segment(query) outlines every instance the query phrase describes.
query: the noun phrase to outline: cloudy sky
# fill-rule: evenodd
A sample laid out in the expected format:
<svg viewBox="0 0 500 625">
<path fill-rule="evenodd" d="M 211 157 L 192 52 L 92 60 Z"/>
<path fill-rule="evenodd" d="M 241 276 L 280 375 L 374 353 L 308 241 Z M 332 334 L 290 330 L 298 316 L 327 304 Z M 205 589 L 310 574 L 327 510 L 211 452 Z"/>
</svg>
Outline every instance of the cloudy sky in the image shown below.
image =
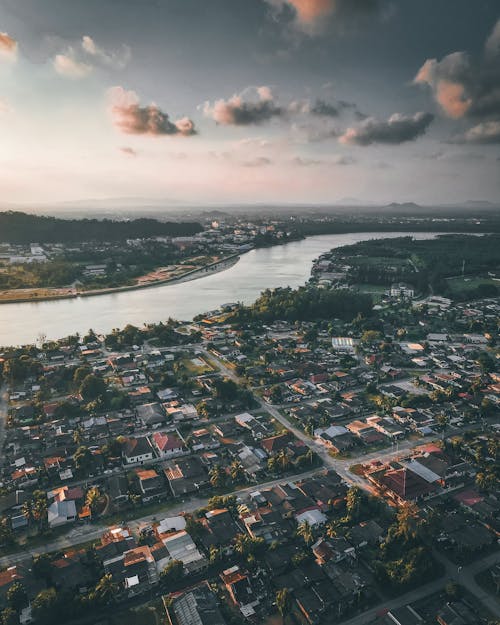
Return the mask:
<svg viewBox="0 0 500 625">
<path fill-rule="evenodd" d="M 491 0 L 208 0 L 0 0 L 0 185 L 3 203 L 42 203 L 95 198 L 135 197 L 201 204 L 265 202 L 337 202 L 349 198 L 372 202 L 409 201 L 432 203 L 500 199 L 500 2 Z"/>
</svg>

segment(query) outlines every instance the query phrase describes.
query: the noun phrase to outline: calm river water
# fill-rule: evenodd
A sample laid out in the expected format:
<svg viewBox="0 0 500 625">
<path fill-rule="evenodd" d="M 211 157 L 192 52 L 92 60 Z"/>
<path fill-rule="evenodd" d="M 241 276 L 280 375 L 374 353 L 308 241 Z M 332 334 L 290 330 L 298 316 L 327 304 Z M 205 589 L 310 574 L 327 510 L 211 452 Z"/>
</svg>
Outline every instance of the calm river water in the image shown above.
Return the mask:
<svg viewBox="0 0 500 625">
<path fill-rule="evenodd" d="M 263 289 L 284 286 L 298 287 L 309 279 L 312 261 L 321 254 L 333 248 L 369 239 L 408 236 L 409 233 L 356 233 L 339 235 L 322 235 L 276 247 L 253 250 L 246 254 L 230 269 L 192 281 L 94 297 L 32 303 L 5 304 L 0 306 L 0 346 L 34 343 L 41 334 L 46 335 L 47 339 L 56 339 L 76 332 L 83 333 L 90 328 L 100 332 L 108 332 L 113 328 L 120 328 L 129 323 L 139 326 L 147 322 L 158 322 L 171 317 L 183 320 L 190 320 L 196 315 L 216 308 L 225 303 L 240 301 L 246 303 L 254 301 Z M 411 235 L 418 239 L 435 238 L 435 233 L 418 233 Z"/>
</svg>

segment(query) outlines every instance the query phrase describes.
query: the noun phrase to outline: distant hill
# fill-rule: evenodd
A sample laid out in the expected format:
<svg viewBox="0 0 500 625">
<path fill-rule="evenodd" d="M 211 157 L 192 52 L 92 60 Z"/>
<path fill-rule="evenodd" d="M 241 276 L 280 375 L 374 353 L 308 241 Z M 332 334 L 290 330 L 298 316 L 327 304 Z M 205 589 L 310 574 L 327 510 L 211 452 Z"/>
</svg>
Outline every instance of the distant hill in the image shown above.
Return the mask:
<svg viewBox="0 0 500 625">
<path fill-rule="evenodd" d="M 402 203 L 392 202 L 392 203 L 382 208 L 401 210 L 399 211 L 417 210 L 421 210 L 421 206 L 413 202 L 406 202 Z"/>
<path fill-rule="evenodd" d="M 23 244 L 28 244 L 33 242 L 44 243 L 92 241 L 121 241 L 131 238 L 144 238 L 156 236 L 191 236 L 202 231 L 202 226 L 195 222 L 162 222 L 154 219 L 142 218 L 126 221 L 119 221 L 107 219 L 63 219 L 52 217 L 41 216 L 20 212 L 8 211 L 0 213 L 0 242 Z"/>
</svg>

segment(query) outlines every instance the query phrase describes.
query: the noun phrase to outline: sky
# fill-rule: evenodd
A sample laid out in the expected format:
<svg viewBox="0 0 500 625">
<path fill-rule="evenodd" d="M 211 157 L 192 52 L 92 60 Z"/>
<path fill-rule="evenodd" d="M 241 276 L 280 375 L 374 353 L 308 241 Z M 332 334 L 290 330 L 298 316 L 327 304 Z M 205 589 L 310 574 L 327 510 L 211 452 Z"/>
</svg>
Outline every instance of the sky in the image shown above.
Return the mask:
<svg viewBox="0 0 500 625">
<path fill-rule="evenodd" d="M 412 201 L 429 204 L 500 200 L 500 2 L 494 0 L 191 0 L 0 0 L 0 188 L 3 207 L 19 204 L 42 205 L 110 198 L 134 198 L 176 204 L 319 203 Z"/>
</svg>

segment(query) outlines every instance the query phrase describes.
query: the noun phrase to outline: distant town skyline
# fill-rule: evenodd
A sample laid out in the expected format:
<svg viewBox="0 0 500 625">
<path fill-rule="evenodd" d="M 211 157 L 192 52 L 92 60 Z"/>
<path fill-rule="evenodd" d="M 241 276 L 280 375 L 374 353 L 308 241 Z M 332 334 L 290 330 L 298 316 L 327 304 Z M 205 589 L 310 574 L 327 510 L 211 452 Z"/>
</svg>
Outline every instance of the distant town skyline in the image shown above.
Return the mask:
<svg viewBox="0 0 500 625">
<path fill-rule="evenodd" d="M 171 204 L 338 203 L 349 197 L 361 203 L 412 202 L 438 204 L 479 200 L 500 201 L 500 6 L 494 1 L 395 0 L 149 0 L 0 0 L 0 184 L 3 207 L 17 204 L 48 205 L 62 202 L 140 197 L 153 202 L 166 198 Z"/>
</svg>

